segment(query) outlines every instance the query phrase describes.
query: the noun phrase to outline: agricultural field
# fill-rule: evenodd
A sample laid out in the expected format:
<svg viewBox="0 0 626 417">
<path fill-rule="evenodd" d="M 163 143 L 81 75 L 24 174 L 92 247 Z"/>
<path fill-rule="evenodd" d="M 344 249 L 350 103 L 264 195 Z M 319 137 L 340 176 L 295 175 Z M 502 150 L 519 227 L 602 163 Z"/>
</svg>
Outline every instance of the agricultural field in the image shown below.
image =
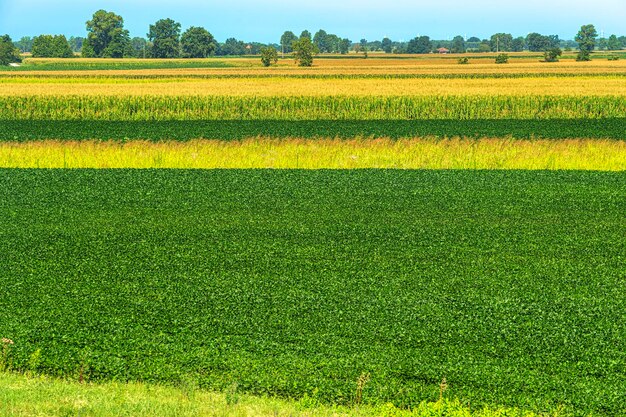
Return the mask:
<svg viewBox="0 0 626 417">
<path fill-rule="evenodd" d="M 626 60 L 542 63 L 538 54 L 513 54 L 509 65 L 494 65 L 492 55 L 471 57 L 469 65 L 457 65 L 455 56 L 373 56 L 369 58 L 325 57 L 306 70 L 285 59 L 273 68 L 263 68 L 256 58 L 193 60 L 29 60 L 21 67 L 0 73 L 0 338 L 0 381 L 25 390 L 32 382 L 14 382 L 15 373 L 90 383 L 89 390 L 118 391 L 121 383 L 136 393 L 144 384 L 169 396 L 178 387 L 189 402 L 191 389 L 208 404 L 241 395 L 260 399 L 258 415 L 278 415 L 277 407 L 288 410 L 284 415 L 480 415 L 618 416 L 626 414 L 626 239 Z M 3 398 L 19 403 L 18 392 L 0 389 L 0 414 Z M 81 388 L 54 385 L 59 392 Z"/>
</svg>

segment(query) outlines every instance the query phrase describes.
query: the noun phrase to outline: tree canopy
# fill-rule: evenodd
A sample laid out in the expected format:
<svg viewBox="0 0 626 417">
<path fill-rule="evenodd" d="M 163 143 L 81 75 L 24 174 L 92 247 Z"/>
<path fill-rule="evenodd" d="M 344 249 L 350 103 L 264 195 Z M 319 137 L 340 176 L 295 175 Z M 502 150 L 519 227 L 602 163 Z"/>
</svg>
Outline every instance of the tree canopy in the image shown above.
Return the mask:
<svg viewBox="0 0 626 417">
<path fill-rule="evenodd" d="M 297 36 L 291 31 L 285 31 L 281 37 L 280 40 L 281 49 L 283 53 L 288 53 L 292 52 L 292 44 L 293 42 L 298 40 Z"/>
<path fill-rule="evenodd" d="M 432 44 L 430 40 L 430 37 L 426 36 L 421 36 L 413 39 L 409 41 L 407 48 L 407 53 L 412 54 L 421 54 L 430 53 L 432 48 Z"/>
<path fill-rule="evenodd" d="M 7 65 L 11 63 L 16 63 L 21 62 L 21 58 L 18 49 L 14 45 L 9 35 L 5 35 L 0 38 L 0 65 Z"/>
<path fill-rule="evenodd" d="M 202 27 L 191 27 L 182 34 L 181 43 L 183 57 L 190 58 L 205 58 L 211 55 L 213 55 L 216 49 L 216 45 L 215 40 L 212 34 Z"/>
<path fill-rule="evenodd" d="M 300 39 L 294 42 L 292 46 L 294 53 L 294 57 L 299 66 L 308 67 L 312 66 L 313 60 L 313 56 L 319 52 L 316 45 L 307 37 L 301 37 Z"/>
<path fill-rule="evenodd" d="M 180 40 L 181 24 L 169 18 L 158 20 L 154 25 L 150 25 L 148 34 L 147 35 L 149 40 L 153 43 L 152 50 L 152 57 L 157 58 L 176 58 L 180 56 Z"/>
<path fill-rule="evenodd" d="M 82 46 L 82 56 L 87 57 L 98 57 L 119 58 L 130 54 L 130 41 L 129 32 L 123 28 L 123 18 L 115 13 L 102 10 L 95 12 L 91 20 L 86 22 L 88 35 Z"/>
<path fill-rule="evenodd" d="M 579 48 L 579 52 L 577 58 L 578 61 L 589 61 L 591 52 L 594 51 L 597 32 L 594 26 L 590 24 L 588 25 L 583 25 L 578 33 L 575 38 L 575 40 L 578 44 Z"/>
<path fill-rule="evenodd" d="M 53 57 L 60 58 L 69 58 L 74 56 L 71 48 L 65 36 L 63 35 L 41 35 L 33 38 L 32 53 L 32 57 L 44 57 L 49 58 Z"/>
</svg>

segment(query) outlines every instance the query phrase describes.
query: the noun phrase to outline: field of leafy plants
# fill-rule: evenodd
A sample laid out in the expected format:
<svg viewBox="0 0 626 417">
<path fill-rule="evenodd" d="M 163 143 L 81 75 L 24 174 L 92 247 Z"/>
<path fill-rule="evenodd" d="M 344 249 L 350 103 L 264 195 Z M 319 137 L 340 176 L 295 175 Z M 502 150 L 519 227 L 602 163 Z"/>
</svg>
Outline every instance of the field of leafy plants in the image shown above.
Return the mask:
<svg viewBox="0 0 626 417">
<path fill-rule="evenodd" d="M 392 402 L 402 408 L 438 398 L 442 379 L 448 383 L 445 395 L 476 406 L 497 404 L 549 411 L 561 406 L 575 414 L 618 415 L 626 413 L 626 319 L 625 275 L 626 179 L 622 173 L 519 171 L 419 171 L 373 170 L 347 171 L 183 170 L 0 170 L 0 247 L 1 259 L 0 335 L 14 341 L 1 352 L 2 369 L 26 370 L 89 380 L 194 381 L 201 387 L 222 390 L 236 383 L 243 391 L 349 404 L 354 400 L 357 378 L 370 375 L 362 393 L 364 403 Z"/>
</svg>

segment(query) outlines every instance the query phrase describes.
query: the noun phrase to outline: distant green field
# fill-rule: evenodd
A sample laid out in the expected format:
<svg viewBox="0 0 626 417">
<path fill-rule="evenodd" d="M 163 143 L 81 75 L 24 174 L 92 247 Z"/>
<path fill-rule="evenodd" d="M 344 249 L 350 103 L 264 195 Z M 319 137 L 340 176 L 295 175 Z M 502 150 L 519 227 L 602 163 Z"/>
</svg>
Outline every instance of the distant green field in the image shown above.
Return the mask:
<svg viewBox="0 0 626 417">
<path fill-rule="evenodd" d="M 30 71 L 55 71 L 94 70 L 130 70 L 153 69 L 173 69 L 196 68 L 224 68 L 234 66 L 223 60 L 161 60 L 157 61 L 132 59 L 124 60 L 101 60 L 97 62 L 74 59 L 57 59 L 52 61 L 45 61 L 41 62 L 37 61 L 27 60 L 19 67 L 12 67 L 2 68 L 3 71 L 23 72 Z"/>
<path fill-rule="evenodd" d="M 440 381 L 445 377 L 449 385 L 447 396 L 476 405 L 497 404 L 549 411 L 561 405 L 577 414 L 618 415 L 626 414 L 626 306 L 625 285 L 626 176 L 622 173 L 374 170 L 340 171 L 0 170 L 0 335 L 16 342 L 2 363 L 14 369 L 84 377 L 89 380 L 196 381 L 202 388 L 223 389 L 236 382 L 243 392 L 300 398 L 306 394 L 324 402 L 351 403 L 358 375 L 371 373 L 363 401 L 407 406 L 438 399 Z M 30 356 L 40 348 L 40 359 Z"/>
<path fill-rule="evenodd" d="M 554 139 L 585 138 L 626 139 L 626 119 L 592 119 L 512 120 L 369 120 L 362 121 L 340 120 L 306 120 L 302 121 L 260 120 L 249 121 L 241 120 L 149 121 L 99 121 L 61 120 L 1 120 L 0 141 L 18 142 L 53 139 L 64 140 L 85 140 L 89 139 L 120 140 L 144 139 L 149 140 L 187 140 L 201 138 L 235 140 L 258 136 L 278 138 L 326 138 L 383 137 L 398 138 L 431 136 L 442 137 L 509 137 L 521 139 L 540 138 Z"/>
</svg>

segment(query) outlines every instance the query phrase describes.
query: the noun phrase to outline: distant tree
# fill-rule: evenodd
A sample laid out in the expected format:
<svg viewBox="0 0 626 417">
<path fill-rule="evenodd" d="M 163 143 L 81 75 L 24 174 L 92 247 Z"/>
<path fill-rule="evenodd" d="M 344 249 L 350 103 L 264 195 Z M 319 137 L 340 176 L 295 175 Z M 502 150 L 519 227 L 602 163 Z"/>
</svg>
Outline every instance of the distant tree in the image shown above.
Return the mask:
<svg viewBox="0 0 626 417">
<path fill-rule="evenodd" d="M 473 36 L 469 38 L 468 37 L 467 42 L 471 42 L 474 43 L 478 42 L 478 43 L 482 41 L 477 37 Z"/>
<path fill-rule="evenodd" d="M 130 39 L 128 31 L 123 28 L 123 18 L 115 13 L 102 10 L 95 12 L 91 20 L 86 23 L 88 35 L 82 46 L 82 51 L 81 55 L 85 57 L 96 57 L 119 58 L 130 52 Z"/>
<path fill-rule="evenodd" d="M 313 42 L 314 44 L 321 53 L 330 52 L 327 38 L 328 36 L 327 32 L 321 29 L 317 32 L 316 32 L 313 38 Z"/>
<path fill-rule="evenodd" d="M 412 54 L 423 54 L 430 53 L 432 48 L 432 44 L 428 36 L 421 36 L 410 40 L 407 46 L 407 53 Z"/>
<path fill-rule="evenodd" d="M 497 33 L 492 35 L 489 42 L 492 52 L 508 52 L 512 50 L 513 38 L 511 34 L 503 33 Z"/>
<path fill-rule="evenodd" d="M 608 49 L 613 51 L 622 49 L 622 45 L 621 43 L 615 34 L 612 34 L 608 39 L 607 45 Z"/>
<path fill-rule="evenodd" d="M 152 53 L 152 57 L 157 58 L 178 58 L 180 55 L 180 42 L 181 24 L 169 18 L 158 20 L 154 25 L 150 25 L 148 34 L 147 34 L 149 41 L 153 42 Z"/>
<path fill-rule="evenodd" d="M 393 48 L 393 43 L 388 37 L 384 37 L 381 43 L 381 47 L 384 52 L 387 53 L 391 53 Z"/>
<path fill-rule="evenodd" d="M 303 38 L 309 38 L 307 39 L 312 40 L 312 37 L 311 32 L 307 31 L 309 30 L 303 30 L 300 35 L 300 39 Z"/>
<path fill-rule="evenodd" d="M 518 37 L 513 39 L 512 46 L 512 52 L 521 52 L 525 49 L 526 42 L 524 37 Z"/>
<path fill-rule="evenodd" d="M 560 48 L 556 47 L 557 48 L 553 48 L 547 49 L 544 53 L 544 62 L 557 62 L 559 61 L 559 57 L 562 56 L 562 51 Z"/>
<path fill-rule="evenodd" d="M 483 53 L 491 52 L 491 46 L 489 41 L 485 40 L 484 40 L 479 44 L 478 51 L 478 52 Z"/>
<path fill-rule="evenodd" d="M 341 40 L 337 35 L 333 34 L 328 34 L 326 38 L 326 42 L 328 50 L 328 52 L 337 53 L 339 52 L 339 49 Z"/>
<path fill-rule="evenodd" d="M 296 41 L 292 45 L 294 53 L 294 57 L 299 66 L 308 67 L 312 66 L 313 60 L 314 55 L 318 53 L 317 47 L 308 37 L 303 37 Z"/>
<path fill-rule="evenodd" d="M 77 37 L 71 36 L 68 41 L 69 44 L 73 52 L 78 53 L 82 51 L 83 44 L 85 40 L 83 37 Z"/>
<path fill-rule="evenodd" d="M 220 47 L 220 55 L 245 55 L 246 51 L 246 44 L 242 41 L 240 41 L 234 38 L 228 38 Z"/>
<path fill-rule="evenodd" d="M 595 49 L 595 41 L 597 36 L 597 32 L 593 24 L 588 25 L 583 25 L 578 33 L 575 38 L 575 41 L 578 43 L 579 51 L 577 58 L 577 61 L 589 61 L 591 52 Z"/>
<path fill-rule="evenodd" d="M 508 54 L 504 53 L 500 53 L 502 54 L 497 55 L 495 61 L 496 64 L 504 64 L 508 63 L 509 59 L 509 58 Z"/>
<path fill-rule="evenodd" d="M 606 51 L 606 50 L 610 49 L 608 47 L 608 39 L 603 37 L 597 40 L 597 49 Z"/>
<path fill-rule="evenodd" d="M 284 53 L 291 53 L 292 51 L 292 43 L 298 39 L 296 35 L 293 32 L 289 31 L 285 31 L 281 37 L 280 39 L 281 51 Z"/>
<path fill-rule="evenodd" d="M 621 36 L 619 37 L 618 38 L 619 43 L 620 41 L 621 47 L 618 49 L 622 49 L 626 48 L 626 36 Z"/>
<path fill-rule="evenodd" d="M 268 67 L 273 64 L 276 64 L 278 61 L 278 54 L 276 49 L 272 47 L 264 47 L 260 49 L 261 57 L 262 64 L 266 67 Z"/>
<path fill-rule="evenodd" d="M 140 37 L 135 37 L 131 39 L 131 48 L 133 52 L 133 57 L 138 58 L 145 58 L 150 57 L 151 51 L 148 41 L 144 38 Z"/>
<path fill-rule="evenodd" d="M 459 36 L 454 37 L 451 44 L 450 51 L 452 53 L 464 53 L 466 52 L 465 41 L 463 37 L 459 35 Z"/>
<path fill-rule="evenodd" d="M 73 57 L 73 52 L 65 36 L 63 35 L 41 35 L 33 38 L 32 55 L 33 57 L 60 58 L 68 58 Z"/>
<path fill-rule="evenodd" d="M 182 35 L 181 40 L 182 56 L 188 58 L 205 58 L 211 55 L 215 52 L 216 48 L 215 40 L 212 34 L 202 27 L 189 27 Z"/>
<path fill-rule="evenodd" d="M 346 54 L 348 53 L 352 43 L 349 39 L 345 38 L 343 39 L 341 39 L 339 43 L 339 52 L 342 54 Z"/>
<path fill-rule="evenodd" d="M 18 63 L 22 61 L 20 56 L 19 49 L 15 47 L 9 35 L 5 35 L 0 38 L 0 65 L 7 65 L 11 63 Z"/>
<path fill-rule="evenodd" d="M 26 36 L 21 38 L 20 39 L 20 40 L 14 43 L 16 47 L 22 51 L 23 53 L 27 53 L 32 51 L 33 39 L 30 37 Z"/>
</svg>

